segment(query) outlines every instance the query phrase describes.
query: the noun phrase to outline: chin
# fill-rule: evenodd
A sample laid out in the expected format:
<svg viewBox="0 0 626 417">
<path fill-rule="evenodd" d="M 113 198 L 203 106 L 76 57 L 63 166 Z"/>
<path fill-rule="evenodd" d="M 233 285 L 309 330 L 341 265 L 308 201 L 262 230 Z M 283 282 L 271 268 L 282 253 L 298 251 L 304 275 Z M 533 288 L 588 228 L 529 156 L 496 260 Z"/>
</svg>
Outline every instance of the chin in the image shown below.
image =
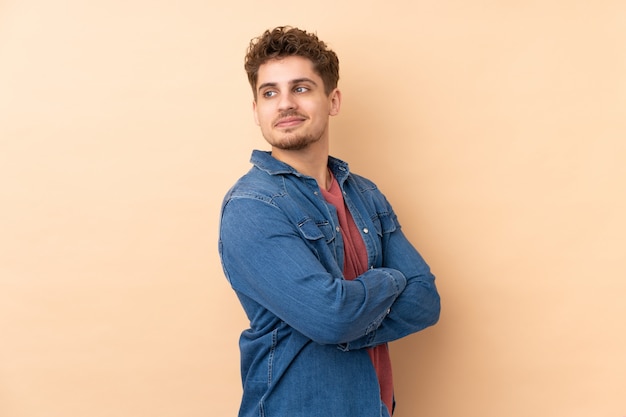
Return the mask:
<svg viewBox="0 0 626 417">
<path fill-rule="evenodd" d="M 278 140 L 267 141 L 274 147 L 283 150 L 289 151 L 300 150 L 304 149 L 313 143 L 317 142 L 319 140 L 309 136 L 298 136 L 294 137 L 289 137 Z"/>
</svg>

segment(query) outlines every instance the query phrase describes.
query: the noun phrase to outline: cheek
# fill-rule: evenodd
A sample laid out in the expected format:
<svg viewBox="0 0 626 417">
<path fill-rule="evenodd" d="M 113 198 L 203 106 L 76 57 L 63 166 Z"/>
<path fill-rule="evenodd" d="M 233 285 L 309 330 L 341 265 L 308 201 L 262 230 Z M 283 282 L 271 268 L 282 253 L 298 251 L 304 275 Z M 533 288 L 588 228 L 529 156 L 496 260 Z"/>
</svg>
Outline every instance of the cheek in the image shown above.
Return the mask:
<svg viewBox="0 0 626 417">
<path fill-rule="evenodd" d="M 271 114 L 268 110 L 267 108 L 257 106 L 255 109 L 254 116 L 256 124 L 260 126 L 266 125 L 271 122 Z"/>
<path fill-rule="evenodd" d="M 257 102 L 253 104 L 253 113 L 255 122 L 258 126 L 262 126 L 271 123 L 273 118 L 275 115 L 275 110 L 270 103 L 264 102 Z"/>
<path fill-rule="evenodd" d="M 260 110 L 255 113 L 255 120 L 257 124 L 257 125 L 261 126 L 266 125 L 269 123 L 269 115 L 261 110 Z"/>
</svg>

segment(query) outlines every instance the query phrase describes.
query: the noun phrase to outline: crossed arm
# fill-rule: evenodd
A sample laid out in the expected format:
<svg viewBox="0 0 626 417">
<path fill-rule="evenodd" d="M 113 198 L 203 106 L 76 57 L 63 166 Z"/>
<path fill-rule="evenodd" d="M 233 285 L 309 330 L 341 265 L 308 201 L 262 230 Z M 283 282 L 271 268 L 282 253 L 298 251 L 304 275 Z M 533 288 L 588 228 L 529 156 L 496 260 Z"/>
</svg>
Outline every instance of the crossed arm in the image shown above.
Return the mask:
<svg viewBox="0 0 626 417">
<path fill-rule="evenodd" d="M 336 344 L 345 350 L 359 349 L 398 339 L 435 323 L 439 316 L 439 298 L 432 275 L 427 265 L 399 228 L 383 238 L 384 264 L 368 271 L 351 281 L 331 273 L 312 247 L 323 250 L 327 242 L 307 242 L 295 227 L 278 208 L 266 202 L 252 198 L 237 198 L 229 201 L 222 213 L 219 248 L 225 273 L 235 291 L 240 292 L 315 342 L 326 344 Z M 252 327 L 255 317 L 250 317 Z M 252 213 L 248 217 L 240 213 Z"/>
</svg>

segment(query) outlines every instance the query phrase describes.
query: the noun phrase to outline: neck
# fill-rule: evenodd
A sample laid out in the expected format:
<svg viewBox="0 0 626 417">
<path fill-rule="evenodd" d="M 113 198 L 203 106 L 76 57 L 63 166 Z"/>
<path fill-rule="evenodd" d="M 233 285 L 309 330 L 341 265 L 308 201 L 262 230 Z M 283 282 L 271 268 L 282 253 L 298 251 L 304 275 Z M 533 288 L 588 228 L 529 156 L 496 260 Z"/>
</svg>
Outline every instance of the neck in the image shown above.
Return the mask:
<svg viewBox="0 0 626 417">
<path fill-rule="evenodd" d="M 300 150 L 285 150 L 272 148 L 272 156 L 277 159 L 289 165 L 301 173 L 316 179 L 319 187 L 327 190 L 330 185 L 330 175 L 328 171 L 328 157 L 329 155 L 328 146 L 318 142 Z"/>
</svg>

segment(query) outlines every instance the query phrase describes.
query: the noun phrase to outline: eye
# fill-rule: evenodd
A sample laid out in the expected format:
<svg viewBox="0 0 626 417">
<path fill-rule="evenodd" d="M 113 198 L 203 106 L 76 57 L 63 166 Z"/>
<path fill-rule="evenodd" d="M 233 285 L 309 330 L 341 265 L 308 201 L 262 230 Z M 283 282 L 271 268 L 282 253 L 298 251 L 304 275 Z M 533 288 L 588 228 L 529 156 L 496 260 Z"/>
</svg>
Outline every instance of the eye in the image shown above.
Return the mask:
<svg viewBox="0 0 626 417">
<path fill-rule="evenodd" d="M 277 94 L 276 92 L 272 90 L 269 90 L 264 92 L 263 91 L 262 96 L 265 98 L 270 98 L 276 95 Z"/>
<path fill-rule="evenodd" d="M 294 92 L 299 93 L 304 93 L 308 91 L 310 89 L 304 86 L 299 86 L 294 88 Z"/>
</svg>

